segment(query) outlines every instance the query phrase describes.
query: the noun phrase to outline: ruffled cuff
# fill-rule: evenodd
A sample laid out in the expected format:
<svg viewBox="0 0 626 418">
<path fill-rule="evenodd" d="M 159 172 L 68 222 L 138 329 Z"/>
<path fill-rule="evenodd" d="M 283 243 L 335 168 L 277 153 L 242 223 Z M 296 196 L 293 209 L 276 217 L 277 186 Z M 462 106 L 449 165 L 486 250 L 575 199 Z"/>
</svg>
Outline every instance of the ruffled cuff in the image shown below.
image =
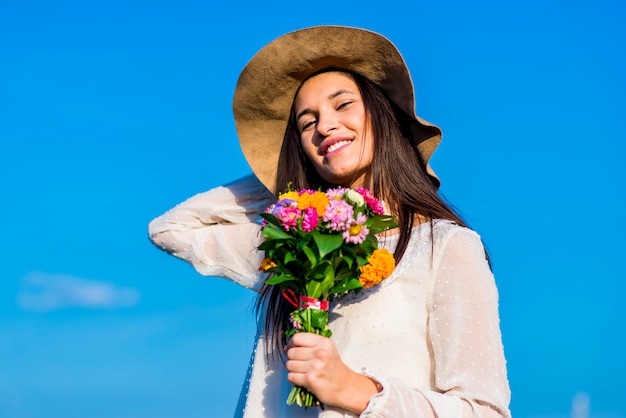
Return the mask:
<svg viewBox="0 0 626 418">
<path fill-rule="evenodd" d="M 447 405 L 442 415 L 435 414 L 433 407 L 428 398 L 422 391 L 408 388 L 403 382 L 393 378 L 381 378 L 367 369 L 362 369 L 361 373 L 377 382 L 382 386 L 382 390 L 377 394 L 372 396 L 365 410 L 361 413 L 360 418 L 413 418 L 418 417 L 422 418 L 449 417 L 459 418 L 463 415 L 460 407 L 462 403 L 460 399 L 451 399 L 453 405 Z"/>
<path fill-rule="evenodd" d="M 361 418 L 374 418 L 380 416 L 376 411 L 379 411 L 383 406 L 388 395 L 388 384 L 385 380 L 373 375 L 369 369 L 365 368 L 360 370 L 360 374 L 372 379 L 379 384 L 383 388 L 378 393 L 371 397 L 366 408 L 359 416 Z"/>
</svg>

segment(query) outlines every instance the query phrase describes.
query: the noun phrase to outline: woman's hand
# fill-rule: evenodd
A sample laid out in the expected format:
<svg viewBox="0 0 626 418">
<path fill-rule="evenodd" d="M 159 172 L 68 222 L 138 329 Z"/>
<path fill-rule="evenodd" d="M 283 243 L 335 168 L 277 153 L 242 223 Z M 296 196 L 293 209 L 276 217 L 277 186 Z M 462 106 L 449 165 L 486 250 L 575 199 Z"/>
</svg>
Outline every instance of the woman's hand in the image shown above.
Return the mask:
<svg viewBox="0 0 626 418">
<path fill-rule="evenodd" d="M 306 333 L 295 333 L 286 349 L 288 359 L 286 366 L 288 373 L 288 381 L 292 384 L 306 388 L 317 396 L 322 404 L 337 406 L 359 414 L 366 408 L 371 397 L 379 392 L 377 384 L 372 379 L 355 372 L 343 363 L 332 340 L 316 334 Z"/>
</svg>

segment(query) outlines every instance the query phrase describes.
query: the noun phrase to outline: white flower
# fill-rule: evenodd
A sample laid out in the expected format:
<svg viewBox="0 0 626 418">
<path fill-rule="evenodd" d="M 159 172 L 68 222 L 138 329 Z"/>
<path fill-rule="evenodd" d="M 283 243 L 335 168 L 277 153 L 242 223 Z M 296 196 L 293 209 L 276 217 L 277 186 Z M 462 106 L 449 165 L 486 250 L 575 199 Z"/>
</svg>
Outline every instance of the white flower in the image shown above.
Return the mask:
<svg viewBox="0 0 626 418">
<path fill-rule="evenodd" d="M 345 197 L 347 201 L 354 204 L 358 207 L 365 205 L 365 201 L 362 195 L 356 191 L 352 189 L 350 189 L 345 193 Z"/>
</svg>

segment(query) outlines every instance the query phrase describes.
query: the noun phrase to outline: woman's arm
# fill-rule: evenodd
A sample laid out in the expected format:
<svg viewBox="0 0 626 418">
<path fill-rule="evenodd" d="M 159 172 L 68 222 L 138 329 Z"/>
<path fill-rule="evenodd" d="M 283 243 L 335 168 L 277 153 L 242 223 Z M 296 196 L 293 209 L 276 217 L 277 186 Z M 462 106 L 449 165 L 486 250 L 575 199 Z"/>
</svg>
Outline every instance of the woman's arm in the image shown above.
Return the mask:
<svg viewBox="0 0 626 418">
<path fill-rule="evenodd" d="M 442 243 L 435 243 L 433 274 L 435 274 L 431 296 L 428 329 L 433 351 L 434 367 L 433 385 L 437 390 L 425 390 L 407 387 L 402 381 L 379 378 L 384 390 L 372 399 L 361 417 L 392 417 L 456 418 L 460 417 L 487 418 L 510 417 L 509 407 L 510 395 L 498 316 L 498 294 L 494 279 L 485 257 L 483 246 L 478 235 L 469 229 L 456 227 L 442 238 Z"/>
<path fill-rule="evenodd" d="M 259 214 L 273 202 L 273 196 L 254 176 L 250 175 L 224 186 L 220 186 L 192 197 L 150 222 L 148 229 L 150 240 L 158 247 L 171 254 L 188 262 L 200 273 L 207 276 L 219 276 L 228 278 L 246 287 L 256 289 L 260 283 L 258 269 L 261 256 L 256 248 L 260 241 L 260 227 L 256 222 Z"/>
</svg>

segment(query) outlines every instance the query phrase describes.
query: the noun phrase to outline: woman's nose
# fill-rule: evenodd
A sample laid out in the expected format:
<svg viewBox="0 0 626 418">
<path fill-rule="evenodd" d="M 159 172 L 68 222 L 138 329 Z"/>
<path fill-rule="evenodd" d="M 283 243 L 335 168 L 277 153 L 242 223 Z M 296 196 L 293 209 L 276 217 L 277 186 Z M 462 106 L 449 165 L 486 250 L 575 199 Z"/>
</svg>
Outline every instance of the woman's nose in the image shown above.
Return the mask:
<svg viewBox="0 0 626 418">
<path fill-rule="evenodd" d="M 337 129 L 338 123 L 336 118 L 331 114 L 320 114 L 318 119 L 317 130 L 321 136 L 328 136 L 333 130 Z"/>
</svg>

